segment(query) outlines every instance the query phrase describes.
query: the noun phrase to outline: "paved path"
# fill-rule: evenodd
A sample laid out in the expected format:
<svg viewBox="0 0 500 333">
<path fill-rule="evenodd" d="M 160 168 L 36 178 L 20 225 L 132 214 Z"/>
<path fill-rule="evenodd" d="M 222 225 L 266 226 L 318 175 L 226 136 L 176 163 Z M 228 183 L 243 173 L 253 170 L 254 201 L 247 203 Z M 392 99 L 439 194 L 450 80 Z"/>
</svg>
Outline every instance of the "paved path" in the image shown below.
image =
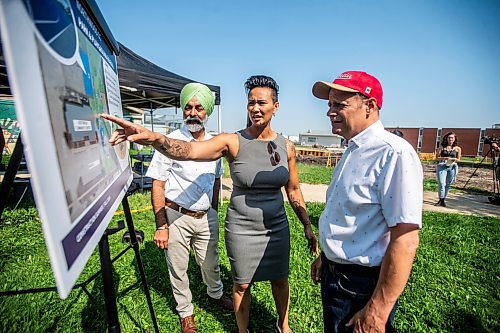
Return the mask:
<svg viewBox="0 0 500 333">
<path fill-rule="evenodd" d="M 426 211 L 432 211 L 480 216 L 489 216 L 500 217 L 500 206 L 489 204 L 487 196 L 470 194 L 454 193 L 450 193 L 447 199 L 447 207 L 438 207 L 433 205 L 438 201 L 437 193 L 433 192 L 424 192 L 423 209 Z M 306 202 L 324 202 L 328 185 L 300 184 Z M 223 199 L 229 199 L 232 191 L 232 181 L 228 178 L 223 178 Z M 286 196 L 284 193 L 284 197 L 286 201 Z"/>
</svg>

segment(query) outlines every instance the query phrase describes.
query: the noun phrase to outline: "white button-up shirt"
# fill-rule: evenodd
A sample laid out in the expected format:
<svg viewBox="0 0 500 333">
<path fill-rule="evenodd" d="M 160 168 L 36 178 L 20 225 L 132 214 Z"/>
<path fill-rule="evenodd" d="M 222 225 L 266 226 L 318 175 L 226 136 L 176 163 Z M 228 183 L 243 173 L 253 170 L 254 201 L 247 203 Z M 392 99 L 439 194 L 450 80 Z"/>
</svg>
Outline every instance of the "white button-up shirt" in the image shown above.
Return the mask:
<svg viewBox="0 0 500 333">
<path fill-rule="evenodd" d="M 368 266 L 380 266 L 390 240 L 389 227 L 393 227 L 400 223 L 412 223 L 421 227 L 422 221 L 423 187 L 423 172 L 419 158 L 412 146 L 405 140 L 385 130 L 382 123 L 378 121 L 351 139 L 345 152 L 334 170 L 332 180 L 326 195 L 326 206 L 319 220 L 319 239 L 322 250 L 329 260 L 340 263 L 350 263 Z"/>
<path fill-rule="evenodd" d="M 220 178 L 223 172 L 221 160 L 204 162 L 196 161 L 180 161 L 171 159 L 156 151 L 145 176 L 158 180 L 165 181 L 165 197 L 181 206 L 189 210 L 198 211 L 208 210 L 211 206 L 215 178 Z M 181 140 L 189 142 L 196 141 L 187 128 L 184 126 L 179 129 L 172 132 L 167 137 Z M 208 140 L 213 137 L 206 132 L 203 141 Z"/>
</svg>

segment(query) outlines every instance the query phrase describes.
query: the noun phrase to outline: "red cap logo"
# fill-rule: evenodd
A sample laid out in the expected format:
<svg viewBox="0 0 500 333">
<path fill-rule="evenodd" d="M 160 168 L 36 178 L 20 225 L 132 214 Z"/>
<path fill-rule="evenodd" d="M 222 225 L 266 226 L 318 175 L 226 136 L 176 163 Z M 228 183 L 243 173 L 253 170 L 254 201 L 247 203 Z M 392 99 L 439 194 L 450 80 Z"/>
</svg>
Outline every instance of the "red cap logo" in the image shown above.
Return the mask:
<svg viewBox="0 0 500 333">
<path fill-rule="evenodd" d="M 378 107 L 381 108 L 383 103 L 383 92 L 382 87 L 378 79 L 371 75 L 365 72 L 359 71 L 347 71 L 339 75 L 332 83 L 333 84 L 332 88 L 340 90 L 345 90 L 341 88 L 343 87 L 348 88 L 344 91 L 355 91 L 369 98 L 374 98 L 377 102 Z"/>
</svg>

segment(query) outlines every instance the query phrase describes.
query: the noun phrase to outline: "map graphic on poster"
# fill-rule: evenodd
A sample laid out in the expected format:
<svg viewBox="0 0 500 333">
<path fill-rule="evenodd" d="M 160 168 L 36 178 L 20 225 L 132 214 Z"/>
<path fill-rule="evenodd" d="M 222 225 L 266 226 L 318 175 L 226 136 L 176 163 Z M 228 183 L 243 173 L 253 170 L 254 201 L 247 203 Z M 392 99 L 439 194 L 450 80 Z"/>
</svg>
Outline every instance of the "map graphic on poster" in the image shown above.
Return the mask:
<svg viewBox="0 0 500 333">
<path fill-rule="evenodd" d="M 0 147 L 0 151 L 3 151 L 3 154 L 10 155 L 12 154 L 20 131 L 15 112 L 13 101 L 0 99 L 0 123 L 1 131 L 4 137 L 5 143 L 4 147 Z"/>
<path fill-rule="evenodd" d="M 125 143 L 114 148 L 107 142 L 114 128 L 98 116 L 101 112 L 122 116 L 116 56 L 84 6 L 77 0 L 6 0 L 1 2 L 0 18 L 9 78 L 13 87 L 14 97 L 28 164 L 30 168 L 35 198 L 42 221 L 47 245 L 60 296 L 66 297 L 95 247 L 125 193 L 132 178 L 129 166 L 128 153 Z"/>
</svg>

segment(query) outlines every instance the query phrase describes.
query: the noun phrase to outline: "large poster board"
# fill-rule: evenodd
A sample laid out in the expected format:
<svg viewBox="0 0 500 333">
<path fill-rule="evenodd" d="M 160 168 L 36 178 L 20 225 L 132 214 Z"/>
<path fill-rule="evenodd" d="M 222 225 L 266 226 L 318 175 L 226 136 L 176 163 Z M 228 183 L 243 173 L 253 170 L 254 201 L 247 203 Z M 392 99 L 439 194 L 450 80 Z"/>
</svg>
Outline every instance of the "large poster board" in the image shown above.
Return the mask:
<svg viewBox="0 0 500 333">
<path fill-rule="evenodd" d="M 132 180 L 126 145 L 111 147 L 108 142 L 113 128 L 97 116 L 102 112 L 122 116 L 116 57 L 100 32 L 96 23 L 78 0 L 0 0 L 0 22 L 8 73 L 13 93 L 27 161 L 32 177 L 31 181 L 59 294 L 62 299 L 68 295 L 106 228 Z"/>
</svg>

